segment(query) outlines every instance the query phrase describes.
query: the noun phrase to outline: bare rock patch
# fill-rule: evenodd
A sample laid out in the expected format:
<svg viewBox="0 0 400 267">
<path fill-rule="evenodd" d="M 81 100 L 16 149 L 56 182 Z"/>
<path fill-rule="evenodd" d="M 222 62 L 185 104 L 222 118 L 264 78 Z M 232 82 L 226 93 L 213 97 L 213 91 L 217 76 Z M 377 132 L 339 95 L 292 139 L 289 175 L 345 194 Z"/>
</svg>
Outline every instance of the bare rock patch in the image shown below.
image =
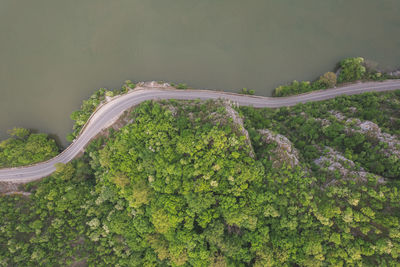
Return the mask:
<svg viewBox="0 0 400 267">
<path fill-rule="evenodd" d="M 267 129 L 259 130 L 259 132 L 262 136 L 262 141 L 268 144 L 272 143 L 276 144 L 276 148 L 274 148 L 272 152 L 269 160 L 273 161 L 272 167 L 276 168 L 281 168 L 285 163 L 292 167 L 299 165 L 299 154 L 297 150 L 293 145 L 291 141 L 286 137 L 280 134 L 275 133 Z"/>
<path fill-rule="evenodd" d="M 339 152 L 329 147 L 326 147 L 323 154 L 320 158 L 314 160 L 314 163 L 323 169 L 326 173 L 331 173 L 334 178 L 325 183 L 324 187 L 326 187 L 338 183 L 339 179 L 350 180 L 360 183 L 367 182 L 369 177 L 373 177 L 377 179 L 378 183 L 383 183 L 386 181 L 383 177 L 367 172 L 361 167 L 357 167 L 355 163 L 351 160 L 346 158 Z M 341 177 L 337 177 L 338 174 Z"/>
</svg>

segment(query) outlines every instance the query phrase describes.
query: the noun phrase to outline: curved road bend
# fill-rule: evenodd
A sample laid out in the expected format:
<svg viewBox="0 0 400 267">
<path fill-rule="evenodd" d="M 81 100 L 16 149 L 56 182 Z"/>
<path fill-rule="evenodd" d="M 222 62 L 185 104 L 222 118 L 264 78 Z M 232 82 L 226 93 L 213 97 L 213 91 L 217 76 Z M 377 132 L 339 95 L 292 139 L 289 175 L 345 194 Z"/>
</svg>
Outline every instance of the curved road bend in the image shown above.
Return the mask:
<svg viewBox="0 0 400 267">
<path fill-rule="evenodd" d="M 242 95 L 231 93 L 207 90 L 180 90 L 168 88 L 167 89 L 158 87 L 153 83 L 145 83 L 143 87 L 139 87 L 125 95 L 117 97 L 102 106 L 94 113 L 81 134 L 72 144 L 61 153 L 48 161 L 25 167 L 0 169 L 0 182 L 6 182 L 25 183 L 45 177 L 55 171 L 54 163 L 66 163 L 70 161 L 78 154 L 82 151 L 92 138 L 98 134 L 101 130 L 106 128 L 127 109 L 144 101 L 154 99 L 180 99 L 184 100 L 203 99 L 201 100 L 212 99 L 225 98 L 244 106 L 265 107 L 276 108 L 274 107 L 291 106 L 300 103 L 329 99 L 344 94 L 348 95 L 357 94 L 374 91 L 387 91 L 400 89 L 400 80 L 389 80 L 384 82 L 372 82 L 352 84 L 343 87 L 320 91 L 289 97 L 267 97 Z"/>
</svg>

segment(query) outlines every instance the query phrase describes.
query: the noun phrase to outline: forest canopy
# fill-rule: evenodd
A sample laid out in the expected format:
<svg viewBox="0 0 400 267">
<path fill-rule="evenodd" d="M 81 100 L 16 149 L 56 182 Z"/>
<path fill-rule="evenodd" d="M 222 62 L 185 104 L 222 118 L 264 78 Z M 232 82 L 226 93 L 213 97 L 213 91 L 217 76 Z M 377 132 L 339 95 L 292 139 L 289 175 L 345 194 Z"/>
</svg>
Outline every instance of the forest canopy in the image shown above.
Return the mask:
<svg viewBox="0 0 400 267">
<path fill-rule="evenodd" d="M 49 138 L 46 134 L 40 134 L 32 133 L 30 130 L 22 128 L 14 128 L 8 131 L 8 132 L 11 137 L 1 142 L 0 143 L 0 168 L 21 166 L 44 161 L 58 155 L 59 149 L 54 139 Z"/>
<path fill-rule="evenodd" d="M 372 93 L 276 109 L 237 108 L 225 101 L 150 101 L 142 103 L 131 114 L 132 123 L 95 140 L 88 146 L 83 156 L 65 165 L 58 165 L 55 173 L 39 182 L 28 184 L 25 189 L 33 194 L 28 197 L 13 195 L 0 197 L 0 241 L 4 249 L 0 249 L 0 265 L 26 265 L 55 266 L 59 265 L 124 266 L 343 266 L 351 265 L 394 266 L 398 263 L 400 250 L 400 212 L 398 136 L 400 132 L 400 92 L 382 94 Z M 361 133 L 365 125 L 371 126 L 373 130 Z"/>
</svg>

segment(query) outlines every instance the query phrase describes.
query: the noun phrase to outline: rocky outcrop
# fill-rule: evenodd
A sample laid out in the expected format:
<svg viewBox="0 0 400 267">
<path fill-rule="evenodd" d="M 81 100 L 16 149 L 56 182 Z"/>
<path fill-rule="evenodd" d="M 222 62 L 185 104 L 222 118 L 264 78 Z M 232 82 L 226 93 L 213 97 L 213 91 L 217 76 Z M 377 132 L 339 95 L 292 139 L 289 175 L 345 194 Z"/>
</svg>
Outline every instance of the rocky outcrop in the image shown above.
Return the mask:
<svg viewBox="0 0 400 267">
<path fill-rule="evenodd" d="M 162 88 L 173 89 L 173 87 L 168 83 L 153 81 L 149 81 L 145 82 L 138 82 L 136 85 L 135 89 L 146 88 Z"/>
<path fill-rule="evenodd" d="M 237 127 L 239 132 L 246 137 L 245 142 L 246 140 L 246 144 L 250 147 L 250 156 L 254 158 L 255 157 L 254 150 L 251 143 L 248 131 L 246 129 L 244 126 L 243 120 L 235 109 L 233 109 L 232 104 L 228 101 L 224 101 L 224 105 L 228 116 L 232 119 L 232 121 Z"/>
<path fill-rule="evenodd" d="M 390 72 L 387 74 L 393 77 L 397 77 L 400 78 L 400 70 L 396 70 L 394 71 Z"/>
<path fill-rule="evenodd" d="M 316 121 L 320 122 L 321 126 L 323 126 L 323 127 L 331 125 L 331 122 L 328 120 L 327 119 L 315 118 Z"/>
<path fill-rule="evenodd" d="M 30 192 L 26 192 L 22 191 L 25 189 L 19 184 L 10 182 L 0 182 L 0 195 L 15 195 L 15 194 L 27 196 L 31 195 L 31 193 Z"/>
<path fill-rule="evenodd" d="M 331 180 L 327 181 L 324 186 L 326 187 L 330 185 L 336 184 L 339 180 L 337 177 L 338 173 L 340 175 L 340 179 L 348 180 L 352 180 L 359 183 L 366 182 L 368 181 L 368 177 L 372 177 L 376 179 L 379 183 L 383 183 L 386 181 L 383 177 L 367 172 L 361 167 L 357 167 L 355 163 L 345 157 L 340 153 L 332 148 L 326 147 L 323 154 L 320 158 L 314 160 L 315 164 L 322 168 L 322 170 L 330 174 Z"/>
<path fill-rule="evenodd" d="M 358 119 L 352 119 L 351 122 L 348 119 L 347 123 L 351 123 L 355 126 L 348 131 L 352 132 L 356 132 L 364 134 L 370 138 L 386 144 L 386 148 L 382 150 L 386 156 L 396 155 L 395 156 L 400 158 L 400 140 L 395 136 L 387 133 L 383 133 L 378 125 L 370 121 L 361 121 Z"/>
<path fill-rule="evenodd" d="M 269 160 L 273 161 L 272 166 L 275 168 L 279 168 L 286 164 L 292 167 L 299 165 L 299 154 L 298 152 L 289 139 L 284 136 L 280 134 L 275 133 L 267 129 L 259 130 L 259 132 L 262 136 L 262 140 L 267 144 L 276 144 L 276 147 L 271 151 Z"/>
<path fill-rule="evenodd" d="M 371 121 L 362 121 L 357 118 L 348 118 L 344 116 L 344 115 L 337 111 L 330 111 L 330 113 L 336 117 L 336 119 L 344 123 L 346 127 L 345 130 L 348 134 L 355 133 L 360 133 L 371 139 L 385 144 L 385 148 L 381 151 L 388 157 L 393 155 L 400 158 L 400 141 L 398 137 L 387 133 L 382 132 L 381 128 L 378 125 Z"/>
<path fill-rule="evenodd" d="M 333 115 L 338 121 L 342 121 L 346 119 L 346 115 L 345 117 L 341 112 L 334 110 L 330 110 L 329 113 Z"/>
<path fill-rule="evenodd" d="M 213 123 L 218 123 L 223 125 L 229 123 L 231 123 L 236 134 L 240 136 L 241 135 L 245 136 L 246 145 L 250 148 L 249 155 L 254 158 L 255 156 L 254 149 L 253 149 L 249 134 L 247 130 L 244 126 L 244 123 L 242 118 L 237 111 L 233 108 L 234 104 L 228 100 L 219 100 L 215 103 L 225 108 L 224 112 L 212 112 L 209 117 Z M 192 114 L 188 114 L 189 118 L 192 119 Z"/>
</svg>

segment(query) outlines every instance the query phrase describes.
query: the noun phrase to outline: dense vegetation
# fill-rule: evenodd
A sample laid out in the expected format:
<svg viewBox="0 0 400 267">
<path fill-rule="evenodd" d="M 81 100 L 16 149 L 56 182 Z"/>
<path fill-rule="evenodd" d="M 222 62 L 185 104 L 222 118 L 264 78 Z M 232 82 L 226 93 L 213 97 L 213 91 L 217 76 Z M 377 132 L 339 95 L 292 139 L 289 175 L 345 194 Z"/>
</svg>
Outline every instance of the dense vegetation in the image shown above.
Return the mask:
<svg viewBox="0 0 400 267">
<path fill-rule="evenodd" d="M 56 173 L 40 182 L 26 186 L 32 193 L 31 197 L 7 196 L 0 198 L 0 264 L 7 266 L 52 266 L 77 264 L 95 266 L 353 266 L 397 266 L 400 252 L 400 188 L 399 158 L 392 154 L 390 161 L 385 160 L 382 151 L 391 148 L 369 136 L 362 136 L 349 130 L 351 126 L 334 111 L 347 118 L 373 121 L 388 135 L 398 136 L 400 132 L 400 92 L 381 94 L 370 93 L 356 96 L 346 96 L 327 101 L 299 105 L 290 108 L 268 109 L 239 108 L 252 141 L 247 139 L 245 131 L 232 108 L 221 102 L 179 101 L 145 102 L 132 112 L 133 123 L 110 133 L 108 139 L 101 138 L 91 143 L 82 157 L 66 165 L 58 165 Z M 333 148 L 369 172 L 365 180 L 349 179 L 315 164 L 314 160 L 322 155 L 326 146 Z M 276 154 L 279 143 L 267 143 L 260 129 L 266 129 L 285 135 L 299 151 L 299 164 L 273 164 L 281 159 Z"/>
<path fill-rule="evenodd" d="M 400 178 L 400 161 L 398 156 L 385 154 L 388 144 L 377 139 L 367 133 L 363 134 L 355 131 L 349 133 L 349 125 L 357 119 L 373 121 L 386 133 L 394 134 L 397 138 L 400 134 L 400 91 L 382 94 L 374 93 L 366 93 L 361 96 L 341 96 L 329 101 L 304 103 L 291 108 L 266 109 L 240 108 L 246 116 L 246 127 L 254 134 L 254 138 L 258 139 L 256 129 L 268 128 L 285 135 L 293 142 L 303 155 L 304 159 L 310 164 L 323 153 L 315 147 L 331 147 L 341 152 L 367 170 L 373 173 L 393 178 Z M 347 120 L 339 120 L 331 111 L 337 111 L 350 120 L 350 124 Z M 331 121 L 328 125 L 323 125 L 323 120 Z M 396 150 L 400 150 L 398 143 Z"/>
<path fill-rule="evenodd" d="M 47 160 L 57 155 L 59 150 L 56 142 L 45 134 L 39 134 L 31 133 L 28 129 L 20 128 L 15 128 L 8 131 L 10 138 L 0 142 L 0 168 L 7 167 L 13 167 L 31 164 Z"/>
<path fill-rule="evenodd" d="M 371 67 L 367 64 L 363 58 L 358 57 L 356 58 L 348 58 L 343 60 L 339 62 L 338 67 L 338 78 L 334 72 L 328 72 L 323 75 L 316 80 L 312 82 L 306 81 L 299 82 L 295 80 L 290 84 L 286 85 L 282 85 L 276 88 L 274 92 L 274 96 L 286 96 L 304 93 L 312 91 L 324 89 L 331 88 L 338 84 L 349 82 L 352 82 L 360 80 L 369 80 L 380 81 L 385 80 L 391 78 L 395 78 L 385 73 L 382 73 Z"/>
<path fill-rule="evenodd" d="M 81 106 L 80 110 L 77 110 L 71 113 L 70 118 L 75 121 L 73 128 L 73 132 L 67 135 L 67 140 L 72 141 L 78 136 L 82 128 L 96 109 L 104 100 L 106 96 L 111 97 L 122 94 L 126 93 L 130 89 L 135 88 L 135 84 L 128 80 L 127 80 L 120 90 L 109 91 L 103 88 L 101 88 L 95 92 L 90 96 L 88 100 L 84 100 Z"/>
</svg>

